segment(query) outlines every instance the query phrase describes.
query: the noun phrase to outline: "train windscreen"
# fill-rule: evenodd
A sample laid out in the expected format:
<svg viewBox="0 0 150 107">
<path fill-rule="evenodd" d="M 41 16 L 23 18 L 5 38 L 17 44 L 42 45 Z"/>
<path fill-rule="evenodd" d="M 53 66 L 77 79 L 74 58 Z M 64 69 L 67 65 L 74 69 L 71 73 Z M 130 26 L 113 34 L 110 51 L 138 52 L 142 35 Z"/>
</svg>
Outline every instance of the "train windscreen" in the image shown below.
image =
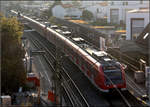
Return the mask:
<svg viewBox="0 0 150 107">
<path fill-rule="evenodd" d="M 121 69 L 119 65 L 115 65 L 111 66 L 103 66 L 103 69 L 105 77 L 105 81 L 106 85 L 110 85 L 115 84 L 116 85 L 117 84 L 121 84 L 123 82 L 122 78 L 122 74 Z"/>
</svg>

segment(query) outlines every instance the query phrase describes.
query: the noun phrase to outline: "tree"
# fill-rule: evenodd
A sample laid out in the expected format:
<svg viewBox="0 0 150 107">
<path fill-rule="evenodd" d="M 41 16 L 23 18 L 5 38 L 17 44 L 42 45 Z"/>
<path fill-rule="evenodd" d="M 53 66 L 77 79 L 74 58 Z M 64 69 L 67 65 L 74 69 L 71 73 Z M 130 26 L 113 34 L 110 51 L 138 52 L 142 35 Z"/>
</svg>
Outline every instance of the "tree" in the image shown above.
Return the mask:
<svg viewBox="0 0 150 107">
<path fill-rule="evenodd" d="M 18 91 L 18 89 L 20 86 L 24 86 L 26 81 L 26 75 L 23 63 L 22 58 L 24 54 L 23 50 L 21 50 L 21 35 L 23 34 L 22 29 L 23 31 L 23 26 L 18 22 L 16 18 L 10 18 L 0 17 L 0 21 L 1 37 L 1 44 L 2 42 L 1 49 L 2 49 L 1 54 L 1 78 L 2 82 L 1 83 L 2 89 L 2 93 L 10 93 Z"/>
<path fill-rule="evenodd" d="M 94 17 L 93 16 L 92 12 L 88 11 L 89 10 L 85 10 L 82 12 L 82 16 L 83 20 L 90 20 Z"/>
</svg>

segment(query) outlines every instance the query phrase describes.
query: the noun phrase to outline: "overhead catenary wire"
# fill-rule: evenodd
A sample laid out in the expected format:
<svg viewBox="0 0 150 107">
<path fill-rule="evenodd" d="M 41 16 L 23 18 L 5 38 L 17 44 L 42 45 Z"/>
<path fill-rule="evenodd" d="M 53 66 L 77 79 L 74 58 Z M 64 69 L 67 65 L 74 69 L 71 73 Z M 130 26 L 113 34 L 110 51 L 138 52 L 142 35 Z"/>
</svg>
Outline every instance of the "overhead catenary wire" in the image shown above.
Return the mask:
<svg viewBox="0 0 150 107">
<path fill-rule="evenodd" d="M 84 100 L 87 106 L 89 107 L 89 104 L 88 103 L 83 96 L 75 84 L 71 78 L 70 81 L 72 81 L 72 82 L 80 94 Z M 43 48 L 47 49 L 45 50 L 49 52 L 47 53 L 51 53 L 52 56 L 55 60 L 55 58 L 51 52 L 45 47 Z M 77 99 L 77 96 L 73 93 L 69 95 L 73 95 L 74 97 L 72 98 Z M 53 71 L 55 70 L 52 64 L 49 65 L 52 67 Z M 78 102 L 81 106 L 82 105 L 79 99 Z M 45 46 L 43 44 L 39 42 L 41 46 Z M 66 74 L 64 67 L 63 69 Z M 36 45 L 35 41 L 34 44 Z M 69 87 L 69 86 L 70 85 L 66 86 Z M 44 56 L 46 57 L 45 54 Z M 35 38 L 34 37 L 34 39 L 35 39 Z M 32 40 L 33 42 L 33 39 Z M 36 42 L 37 42 L 37 41 L 36 40 Z M 37 46 L 38 48 L 38 45 Z M 70 77 L 69 76 L 69 78 L 70 78 Z M 68 89 L 69 89 L 69 88 L 68 87 Z"/>
<path fill-rule="evenodd" d="M 112 81 L 109 77 L 104 74 L 104 75 L 114 86 L 114 87 L 123 99 L 124 100 L 128 107 L 131 107 L 130 103 L 128 101 L 120 91 Z"/>
</svg>

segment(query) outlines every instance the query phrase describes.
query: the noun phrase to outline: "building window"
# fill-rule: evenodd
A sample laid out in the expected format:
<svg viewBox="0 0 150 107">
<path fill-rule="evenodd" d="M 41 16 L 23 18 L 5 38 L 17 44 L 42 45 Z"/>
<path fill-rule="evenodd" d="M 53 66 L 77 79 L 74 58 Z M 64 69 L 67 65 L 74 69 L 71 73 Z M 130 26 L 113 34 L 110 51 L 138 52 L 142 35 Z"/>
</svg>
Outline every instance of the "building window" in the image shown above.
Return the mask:
<svg viewBox="0 0 150 107">
<path fill-rule="evenodd" d="M 131 36 L 132 40 L 135 40 L 140 34 L 143 30 L 144 28 L 144 18 L 134 18 L 136 19 L 131 19 Z"/>
<path fill-rule="evenodd" d="M 118 23 L 119 19 L 119 9 L 111 9 L 110 12 L 110 22 L 113 23 Z"/>
</svg>

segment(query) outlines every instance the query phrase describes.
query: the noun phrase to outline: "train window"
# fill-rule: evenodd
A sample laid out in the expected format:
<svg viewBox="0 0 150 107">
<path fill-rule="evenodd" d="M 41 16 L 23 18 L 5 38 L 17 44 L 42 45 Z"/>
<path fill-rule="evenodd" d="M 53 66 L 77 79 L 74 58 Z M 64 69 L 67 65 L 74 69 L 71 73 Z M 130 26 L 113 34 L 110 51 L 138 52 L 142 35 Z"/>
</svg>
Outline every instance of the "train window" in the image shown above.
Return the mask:
<svg viewBox="0 0 150 107">
<path fill-rule="evenodd" d="M 116 65 L 111 65 L 113 66 L 103 66 L 103 70 L 105 71 L 109 71 L 109 70 L 113 71 L 114 70 L 121 69 L 120 66 Z"/>
</svg>

